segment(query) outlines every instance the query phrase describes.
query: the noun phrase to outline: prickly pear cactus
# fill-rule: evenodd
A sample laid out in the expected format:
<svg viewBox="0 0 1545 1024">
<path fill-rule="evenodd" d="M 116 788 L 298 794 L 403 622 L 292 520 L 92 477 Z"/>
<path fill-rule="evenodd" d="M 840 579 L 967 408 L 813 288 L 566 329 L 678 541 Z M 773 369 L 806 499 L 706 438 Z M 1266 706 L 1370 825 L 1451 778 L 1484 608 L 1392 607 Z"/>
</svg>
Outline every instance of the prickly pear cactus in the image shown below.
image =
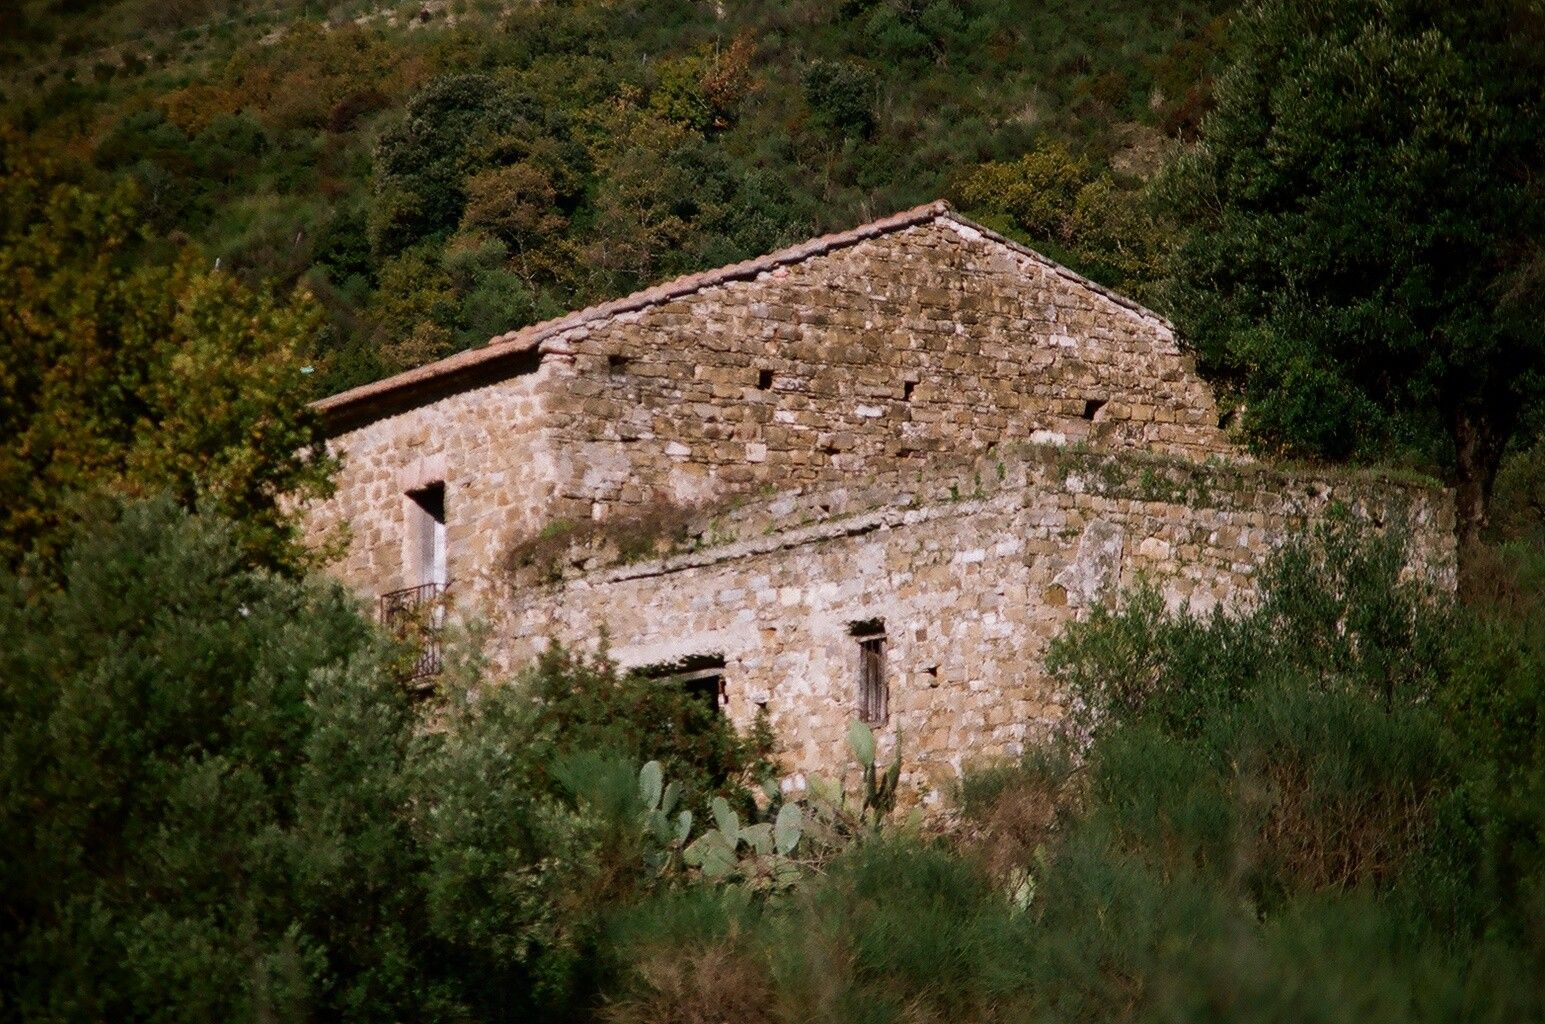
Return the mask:
<svg viewBox="0 0 1545 1024">
<path fill-rule="evenodd" d="M 699 869 L 704 878 L 714 880 L 740 880 L 759 888 L 781 888 L 793 884 L 799 877 L 799 866 L 791 859 L 802 835 L 802 814 L 795 804 L 782 805 L 775 821 L 742 825 L 737 814 L 722 797 L 714 800 L 711 806 L 716 827 L 707 830 L 683 850 L 683 862 Z"/>
<path fill-rule="evenodd" d="M 663 871 L 668 867 L 689 836 L 693 818 L 691 810 L 682 810 L 672 819 L 672 813 L 679 801 L 680 793 L 678 785 L 674 782 L 663 786 L 663 766 L 657 761 L 650 761 L 642 767 L 639 777 L 639 795 L 643 806 L 642 823 L 646 836 L 653 841 L 654 846 L 646 855 L 646 862 L 657 871 Z"/>
<path fill-rule="evenodd" d="M 639 792 L 646 835 L 654 843 L 648 861 L 662 873 L 677 865 L 696 870 L 704 879 L 743 884 L 755 889 L 780 889 L 796 884 L 801 875 L 800 852 L 811 863 L 869 832 L 877 832 L 894 810 L 900 774 L 900 753 L 883 769 L 876 764 L 876 742 L 871 728 L 857 721 L 849 729 L 848 740 L 862 772 L 863 792 L 850 800 L 842 784 L 811 777 L 803 805 L 785 800 L 772 779 L 762 783 L 768 806 L 779 808 L 771 820 L 742 822 L 738 813 L 722 796 L 710 802 L 712 825 L 692 839 L 694 818 L 686 809 L 671 817 L 681 796 L 676 783 L 666 784 L 660 762 L 650 762 L 640 771 Z"/>
</svg>

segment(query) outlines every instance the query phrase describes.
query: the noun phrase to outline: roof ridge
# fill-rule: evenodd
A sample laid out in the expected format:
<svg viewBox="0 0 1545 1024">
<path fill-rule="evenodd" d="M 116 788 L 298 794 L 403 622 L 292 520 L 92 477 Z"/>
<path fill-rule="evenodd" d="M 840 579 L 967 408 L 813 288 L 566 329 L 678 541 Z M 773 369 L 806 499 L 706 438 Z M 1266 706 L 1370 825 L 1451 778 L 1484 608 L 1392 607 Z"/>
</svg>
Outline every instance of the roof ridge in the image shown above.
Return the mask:
<svg viewBox="0 0 1545 1024">
<path fill-rule="evenodd" d="M 989 239 L 1033 260 L 1055 274 L 1092 291 L 1117 304 L 1143 317 L 1157 321 L 1168 329 L 1173 330 L 1173 323 L 1166 317 L 1150 309 L 1139 302 L 1091 279 L 1046 256 L 1038 251 L 995 230 L 965 217 L 946 204 L 946 208 L 940 215 L 956 223 L 971 229 Z"/>
<path fill-rule="evenodd" d="M 492 337 L 482 345 L 403 372 L 320 399 L 312 407 L 324 414 L 336 415 L 352 406 L 536 349 L 539 353 L 567 351 L 546 343 L 575 328 L 654 306 L 715 286 L 751 278 L 874 238 L 944 218 L 1029 258 L 1055 274 L 1091 290 L 1137 314 L 1170 327 L 1167 320 L 1138 303 L 1079 274 L 1036 251 L 958 213 L 947 200 L 940 199 L 841 231 L 830 233 L 753 258 L 717 268 L 683 275 L 659 284 Z"/>
</svg>

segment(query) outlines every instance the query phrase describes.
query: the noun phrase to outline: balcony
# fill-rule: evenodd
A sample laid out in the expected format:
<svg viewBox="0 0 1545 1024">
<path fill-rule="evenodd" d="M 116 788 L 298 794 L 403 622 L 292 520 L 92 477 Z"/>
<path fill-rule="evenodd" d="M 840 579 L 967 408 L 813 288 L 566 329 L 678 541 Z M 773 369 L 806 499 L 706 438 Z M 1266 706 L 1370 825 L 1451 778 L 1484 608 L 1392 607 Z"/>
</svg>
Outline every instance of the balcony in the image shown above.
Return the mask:
<svg viewBox="0 0 1545 1024">
<path fill-rule="evenodd" d="M 441 638 L 448 588 L 446 584 L 428 583 L 386 593 L 380 597 L 380 622 L 394 638 L 412 646 L 417 652 L 414 662 L 409 667 L 406 677 L 408 682 L 415 682 L 435 676 L 443 670 L 443 656 Z"/>
</svg>

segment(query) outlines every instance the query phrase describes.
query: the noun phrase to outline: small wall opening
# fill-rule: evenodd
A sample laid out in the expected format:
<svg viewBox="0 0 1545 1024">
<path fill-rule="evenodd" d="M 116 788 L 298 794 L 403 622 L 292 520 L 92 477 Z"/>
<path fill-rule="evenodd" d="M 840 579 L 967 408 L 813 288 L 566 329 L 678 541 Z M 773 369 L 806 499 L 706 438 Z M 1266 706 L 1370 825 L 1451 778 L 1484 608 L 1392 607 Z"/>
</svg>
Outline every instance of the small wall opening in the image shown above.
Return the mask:
<svg viewBox="0 0 1545 1024">
<path fill-rule="evenodd" d="M 1091 421 L 1095 419 L 1097 413 L 1107 404 L 1107 400 L 1101 399 L 1087 399 L 1082 414 L 1082 418 Z"/>
<path fill-rule="evenodd" d="M 613 375 L 621 375 L 628 372 L 628 368 L 632 360 L 628 356 L 613 353 L 607 357 L 608 372 Z"/>
<path fill-rule="evenodd" d="M 903 383 L 903 401 L 911 401 L 916 387 L 916 382 L 908 380 Z"/>
<path fill-rule="evenodd" d="M 870 619 L 850 623 L 849 632 L 858 643 L 858 670 L 856 710 L 860 720 L 871 725 L 882 725 L 888 720 L 888 681 L 886 671 L 887 638 L 883 619 Z"/>
<path fill-rule="evenodd" d="M 758 374 L 758 381 L 757 386 L 759 390 L 767 390 L 771 389 L 774 383 L 774 374 L 772 370 L 768 369 L 761 369 Z"/>
</svg>

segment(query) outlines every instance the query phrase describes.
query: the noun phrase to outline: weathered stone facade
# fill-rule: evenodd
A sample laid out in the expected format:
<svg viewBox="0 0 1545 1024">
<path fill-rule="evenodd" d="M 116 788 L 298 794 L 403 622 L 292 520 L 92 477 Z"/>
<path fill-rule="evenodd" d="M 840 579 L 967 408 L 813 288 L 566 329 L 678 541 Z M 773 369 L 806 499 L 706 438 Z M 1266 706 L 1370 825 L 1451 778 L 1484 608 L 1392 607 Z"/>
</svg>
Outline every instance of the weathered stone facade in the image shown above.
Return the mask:
<svg viewBox="0 0 1545 1024">
<path fill-rule="evenodd" d="M 603 624 L 627 665 L 666 663 L 688 655 L 723 655 L 729 713 L 743 721 L 765 704 L 787 745 L 791 771 L 810 771 L 840 758 L 857 657 L 850 623 L 884 619 L 893 699 L 885 736 L 903 733 L 924 792 L 970 756 L 1012 753 L 1046 732 L 1059 702 L 1038 666 L 1045 641 L 1068 617 L 1142 570 L 1160 575 L 1171 598 L 1199 608 L 1243 594 L 1259 557 L 1351 487 L 1287 478 L 1253 466 L 1223 436 L 1215 403 L 1161 318 L 935 205 L 495 338 L 488 346 L 322 402 L 343 464 L 337 496 L 309 513 L 316 537 L 347 525 L 353 538 L 337 572 L 367 596 L 419 583 L 409 548 L 410 491 L 443 484 L 449 574 L 461 607 L 492 621 L 498 659 L 513 666 L 550 636 L 585 644 Z M 506 553 L 533 537 L 664 507 L 713 510 L 695 551 L 650 564 L 560 570 L 559 578 L 513 584 Z M 1410 508 L 1435 564 L 1445 564 L 1450 525 L 1443 494 L 1359 484 L 1356 501 L 1383 514 L 1397 505 Z"/>
<path fill-rule="evenodd" d="M 695 524 L 696 543 L 661 558 L 624 565 L 600 556 L 577 565 L 535 566 L 510 580 L 509 599 L 495 603 L 495 659 L 508 667 L 523 664 L 552 638 L 585 645 L 604 630 L 619 665 L 640 668 L 712 657 L 723 660 L 729 715 L 746 726 L 763 706 L 783 744 L 790 785 L 810 771 L 832 771 L 857 702 L 859 646 L 852 623 L 884 624 L 890 715 L 879 736 L 883 747 L 902 742 L 907 789 L 935 800 L 968 760 L 1016 755 L 1048 734 L 1061 715 L 1060 696 L 1040 664 L 1048 641 L 1070 618 L 1144 579 L 1159 589 L 1170 606 L 1201 613 L 1249 599 L 1259 563 L 1283 538 L 1305 532 L 1335 504 L 1377 522 L 1406 521 L 1417 539 L 1416 561 L 1423 569 L 1447 572 L 1453 561 L 1452 507 L 1441 491 L 1365 480 L 1292 477 L 1258 466 L 1199 465 L 1171 457 L 1010 445 L 974 462 L 915 474 L 885 474 L 865 484 L 760 500 Z"/>
<path fill-rule="evenodd" d="M 338 572 L 363 590 L 400 585 L 402 494 L 438 472 L 452 513 L 452 577 L 479 591 L 497 548 L 554 520 L 602 519 L 622 508 L 659 502 L 710 503 L 732 493 L 808 485 L 1014 440 L 1040 440 L 1148 450 L 1199 458 L 1236 455 L 1220 433 L 1216 405 L 1160 318 L 935 206 L 498 338 L 486 347 L 320 403 L 338 427 L 333 447 L 346 457 L 337 496 L 312 516 L 315 530 L 349 523 L 357 536 Z"/>
</svg>

